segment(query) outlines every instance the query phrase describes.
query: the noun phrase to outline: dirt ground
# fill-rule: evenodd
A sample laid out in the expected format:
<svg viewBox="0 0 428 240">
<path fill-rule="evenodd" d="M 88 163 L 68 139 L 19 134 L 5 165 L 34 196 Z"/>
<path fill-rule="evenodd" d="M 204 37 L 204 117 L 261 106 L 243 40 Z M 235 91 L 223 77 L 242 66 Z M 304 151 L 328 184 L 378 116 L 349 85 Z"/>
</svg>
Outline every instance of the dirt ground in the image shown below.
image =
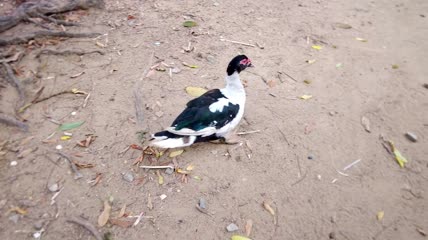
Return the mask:
<svg viewBox="0 0 428 240">
<path fill-rule="evenodd" d="M 45 87 L 42 97 L 74 88 L 91 94 L 84 108 L 85 95 L 63 94 L 31 106 L 22 114 L 29 126 L 28 132 L 1 124 L 0 190 L 0 239 L 32 239 L 37 227 L 43 227 L 41 239 L 95 239 L 87 230 L 66 220 L 74 216 L 81 216 L 97 227 L 102 234 L 110 233 L 110 239 L 230 239 L 232 235 L 245 235 L 247 222 L 253 221 L 250 239 L 425 239 L 428 232 L 428 90 L 424 86 L 428 81 L 428 0 L 403 1 L 320 1 L 213 1 L 146 1 L 107 1 L 104 10 L 92 10 L 67 13 L 85 25 L 78 27 L 66 27 L 67 31 L 103 33 L 99 38 L 74 38 L 41 46 L 14 46 L 27 49 L 24 58 L 12 66 L 20 70 L 27 96 L 33 96 L 40 87 Z M 132 144 L 147 146 L 138 139 L 141 129 L 152 133 L 167 127 L 191 98 L 183 89 L 188 86 L 214 88 L 223 87 L 226 65 L 237 54 L 246 54 L 256 66 L 240 74 L 246 84 L 247 98 L 246 111 L 239 131 L 261 131 L 243 136 L 243 145 L 229 145 L 205 143 L 186 148 L 176 159 L 181 169 L 194 166 L 185 181 L 181 173 L 168 174 L 160 170 L 165 182 L 160 186 L 156 171 L 141 169 L 132 164 L 142 153 L 135 149 L 123 150 Z M 138 225 L 126 228 L 109 223 L 98 228 L 98 218 L 103 210 L 103 202 L 110 199 L 112 203 L 111 219 L 116 218 L 123 205 L 127 205 L 123 221 L 134 222 L 140 213 L 145 213 Z M 19 95 L 2 75 L 0 112 L 12 115 Z M 94 164 L 93 168 L 80 169 L 83 178 L 76 180 L 68 162 L 55 153 L 57 145 L 63 145 L 61 151 L 79 163 Z M 402 169 L 383 145 L 380 136 L 392 141 L 408 162 Z M 35 55 L 43 48 L 59 50 L 103 51 L 80 56 L 43 54 L 36 60 Z M 134 93 L 140 79 L 144 122 L 141 127 L 136 123 Z M 82 126 L 68 131 L 73 134 L 71 140 L 60 140 L 63 133 L 53 121 L 64 123 L 85 121 Z M 33 24 L 25 23 L 1 34 L 1 38 L 37 30 Z M 159 65 L 167 71 L 150 71 L 146 78 L 144 71 L 157 62 L 162 62 L 178 70 L 170 75 L 168 66 Z M 167 153 L 158 160 L 143 159 L 142 165 L 160 165 L 172 162 Z M 95 141 L 87 148 L 76 146 L 76 142 L 85 139 L 88 134 L 96 135 Z M 207 215 L 195 209 L 200 197 L 207 201 Z M 187 20 L 195 20 L 199 26 L 185 29 L 182 24 Z M 412 143 L 403 135 L 412 131 L 419 139 Z M 362 117 L 369 119 L 371 131 L 367 132 L 361 122 Z M 1 3 L 0 13 L 8 14 L 11 4 Z M 234 232 L 228 232 L 225 227 L 233 222 L 240 228 Z M 274 217 L 262 206 L 265 201 L 275 212 Z M 59 185 L 60 193 L 47 190 L 55 183 Z M 256 45 L 247 46 L 219 39 L 232 40 Z M 195 69 L 184 66 L 182 62 L 199 66 Z M 135 178 L 132 182 L 124 180 L 124 175 Z M 98 172 L 101 180 L 92 186 Z M 311 95 L 310 100 L 299 99 L 303 95 Z M 349 170 L 344 167 L 359 159 Z M 186 53 L 189 42 L 194 49 Z"/>
</svg>

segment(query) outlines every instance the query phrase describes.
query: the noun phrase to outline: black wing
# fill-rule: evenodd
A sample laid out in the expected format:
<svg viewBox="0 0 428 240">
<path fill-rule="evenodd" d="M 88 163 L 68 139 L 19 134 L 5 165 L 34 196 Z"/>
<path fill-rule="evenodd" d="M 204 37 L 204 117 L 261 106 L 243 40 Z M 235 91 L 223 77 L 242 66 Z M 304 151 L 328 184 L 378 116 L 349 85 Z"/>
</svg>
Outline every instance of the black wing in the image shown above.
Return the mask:
<svg viewBox="0 0 428 240">
<path fill-rule="evenodd" d="M 219 89 L 214 89 L 209 91 L 197 98 L 192 100 L 187 103 L 187 108 L 173 121 L 172 126 L 176 130 L 180 130 L 184 128 L 188 128 L 197 131 L 207 127 L 214 127 L 218 129 L 222 127 L 234 119 L 238 113 L 239 109 L 239 105 L 230 103 L 224 107 L 222 111 L 212 112 L 210 111 L 209 106 L 217 101 L 221 98 L 228 98 L 223 95 Z"/>
</svg>

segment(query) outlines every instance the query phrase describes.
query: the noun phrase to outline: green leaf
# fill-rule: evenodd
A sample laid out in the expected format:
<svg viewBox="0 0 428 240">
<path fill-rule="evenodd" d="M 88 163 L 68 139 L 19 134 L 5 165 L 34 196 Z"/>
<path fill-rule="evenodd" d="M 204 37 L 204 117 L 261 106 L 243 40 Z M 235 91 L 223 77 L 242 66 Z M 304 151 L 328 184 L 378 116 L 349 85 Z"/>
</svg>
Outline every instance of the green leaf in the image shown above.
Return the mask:
<svg viewBox="0 0 428 240">
<path fill-rule="evenodd" d="M 183 24 L 184 27 L 193 27 L 197 26 L 197 23 L 193 21 L 185 21 Z"/>
<path fill-rule="evenodd" d="M 80 122 L 66 123 L 65 123 L 60 126 L 59 125 L 59 130 L 64 131 L 73 129 L 78 127 L 82 125 L 85 121 L 78 121 Z"/>
</svg>

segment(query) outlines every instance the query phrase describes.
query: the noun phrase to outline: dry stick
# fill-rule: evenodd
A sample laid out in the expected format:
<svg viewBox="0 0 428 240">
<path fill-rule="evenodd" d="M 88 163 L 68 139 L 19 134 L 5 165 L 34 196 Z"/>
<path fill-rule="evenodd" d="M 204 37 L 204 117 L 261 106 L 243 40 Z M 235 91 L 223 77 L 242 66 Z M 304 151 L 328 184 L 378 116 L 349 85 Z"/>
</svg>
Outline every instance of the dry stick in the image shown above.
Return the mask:
<svg viewBox="0 0 428 240">
<path fill-rule="evenodd" d="M 260 132 L 262 130 L 255 130 L 253 131 L 248 131 L 238 132 L 237 135 L 246 135 Z"/>
<path fill-rule="evenodd" d="M 297 82 L 297 80 L 290 75 L 284 72 L 279 72 L 280 74 L 284 74 L 294 81 Z"/>
<path fill-rule="evenodd" d="M 98 33 L 74 33 L 66 32 L 48 31 L 44 30 L 46 31 L 38 31 L 25 36 L 21 36 L 5 39 L 0 39 L 0 46 L 4 46 L 14 44 L 20 44 L 25 43 L 36 38 L 47 37 L 54 37 L 75 38 L 87 38 L 96 37 L 102 34 Z"/>
<path fill-rule="evenodd" d="M 143 128 L 143 110 L 142 103 L 143 99 L 141 91 L 141 84 L 144 79 L 148 73 L 150 68 L 150 67 L 146 69 L 145 69 L 141 78 L 135 83 L 134 88 L 133 95 L 134 93 L 134 102 L 136 114 L 136 119 L 137 125 L 139 128 Z M 154 55 L 154 52 L 152 52 L 149 62 L 150 63 L 146 65 L 151 67 L 153 59 Z"/>
<path fill-rule="evenodd" d="M 36 58 L 38 58 L 42 55 L 44 54 L 61 55 L 70 55 L 74 54 L 80 56 L 87 54 L 96 53 L 102 55 L 106 54 L 102 51 L 98 50 L 89 51 L 75 50 L 70 50 L 60 51 L 49 49 L 44 49 L 37 53 Z"/>
<path fill-rule="evenodd" d="M 257 46 L 252 44 L 242 42 L 236 41 L 225 39 L 220 39 L 220 41 L 224 41 L 233 43 L 242 45 L 246 46 L 255 47 Z"/>
<path fill-rule="evenodd" d="M 6 58 L 0 60 L 0 63 L 4 63 L 13 62 L 17 61 L 19 58 L 20 60 L 20 58 L 23 53 L 24 52 L 18 52 L 13 55 L 13 56 Z"/>
<path fill-rule="evenodd" d="M 3 65 L 6 70 L 8 77 L 9 83 L 14 87 L 15 87 L 18 93 L 20 99 L 19 101 L 18 108 L 22 107 L 22 106 L 25 102 L 26 97 L 25 94 L 23 87 L 19 79 L 16 78 L 11 67 L 8 63 L 4 62 Z"/>
<path fill-rule="evenodd" d="M 140 168 L 147 169 L 164 169 L 169 168 L 174 169 L 174 167 L 172 166 L 167 165 L 165 166 L 140 166 Z"/>
<path fill-rule="evenodd" d="M 54 24 L 66 26 L 79 26 L 81 25 L 77 23 L 69 22 L 65 21 L 56 19 L 52 17 L 44 15 L 45 14 L 36 13 L 36 16 L 43 19 L 47 21 L 53 22 Z"/>
<path fill-rule="evenodd" d="M 72 217 L 68 219 L 67 218 L 67 222 L 69 222 L 77 224 L 83 227 L 89 231 L 97 240 L 103 240 L 103 239 L 101 235 L 98 231 L 91 223 L 84 219 L 80 217 Z"/>
<path fill-rule="evenodd" d="M 22 122 L 17 120 L 12 117 L 2 113 L 0 113 L 0 123 L 3 123 L 7 125 L 14 126 L 18 127 L 19 128 L 24 131 L 28 131 L 28 125 Z"/>
<path fill-rule="evenodd" d="M 83 176 L 79 171 L 77 167 L 73 162 L 69 156 L 65 154 L 60 152 L 56 152 L 57 154 L 66 159 L 69 163 L 72 169 L 75 174 L 75 180 L 82 178 Z"/>
</svg>

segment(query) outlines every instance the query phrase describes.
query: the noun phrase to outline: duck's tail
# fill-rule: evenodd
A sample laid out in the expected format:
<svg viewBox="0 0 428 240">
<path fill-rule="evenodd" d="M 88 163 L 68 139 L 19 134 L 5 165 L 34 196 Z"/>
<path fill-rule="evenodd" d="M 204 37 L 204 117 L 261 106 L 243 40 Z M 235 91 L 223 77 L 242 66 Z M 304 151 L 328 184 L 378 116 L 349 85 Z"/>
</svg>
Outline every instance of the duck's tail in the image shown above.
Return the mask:
<svg viewBox="0 0 428 240">
<path fill-rule="evenodd" d="M 214 141 L 215 140 L 220 139 L 214 134 L 213 134 L 209 136 L 185 136 L 169 132 L 170 131 L 162 131 L 151 135 L 153 136 L 152 137 L 149 141 L 150 141 L 149 145 L 161 148 L 173 148 L 186 147 L 198 142 Z"/>
</svg>

